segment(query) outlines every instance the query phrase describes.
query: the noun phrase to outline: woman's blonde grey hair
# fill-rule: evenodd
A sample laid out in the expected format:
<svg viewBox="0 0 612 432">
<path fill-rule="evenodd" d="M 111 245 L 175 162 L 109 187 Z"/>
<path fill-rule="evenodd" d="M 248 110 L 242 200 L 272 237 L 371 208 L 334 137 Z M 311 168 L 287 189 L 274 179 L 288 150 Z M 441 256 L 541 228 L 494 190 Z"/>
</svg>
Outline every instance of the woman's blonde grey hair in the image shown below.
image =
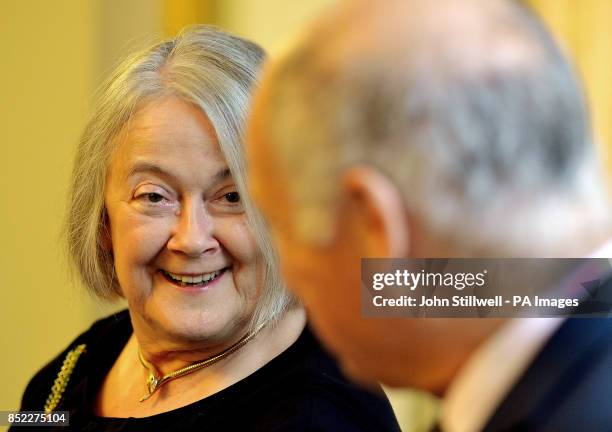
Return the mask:
<svg viewBox="0 0 612 432">
<path fill-rule="evenodd" d="M 277 259 L 262 218 L 252 204 L 247 192 L 246 170 L 243 146 L 244 127 L 249 106 L 251 90 L 256 81 L 265 53 L 260 47 L 253 43 L 208 26 L 194 26 L 186 29 L 176 37 L 156 44 L 136 54 L 121 64 L 101 89 L 91 117 L 77 147 L 69 192 L 65 234 L 69 256 L 85 286 L 98 297 L 111 300 L 122 295 L 115 273 L 112 253 L 106 243 L 110 237 L 104 199 L 107 170 L 114 150 L 114 138 L 137 111 L 147 104 L 172 95 L 194 104 L 207 116 L 214 128 L 221 149 L 243 201 L 251 228 L 264 257 L 265 265 L 264 283 L 259 303 L 250 325 L 255 326 L 281 313 L 292 300 L 278 276 Z"/>
</svg>

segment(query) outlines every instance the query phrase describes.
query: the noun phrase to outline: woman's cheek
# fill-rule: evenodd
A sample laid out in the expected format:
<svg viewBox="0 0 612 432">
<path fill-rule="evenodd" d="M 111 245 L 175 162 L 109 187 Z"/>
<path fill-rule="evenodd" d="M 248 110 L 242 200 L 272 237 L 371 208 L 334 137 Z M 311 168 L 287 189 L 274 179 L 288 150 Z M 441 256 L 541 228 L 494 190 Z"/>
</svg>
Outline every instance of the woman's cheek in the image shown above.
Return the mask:
<svg viewBox="0 0 612 432">
<path fill-rule="evenodd" d="M 219 239 L 228 252 L 243 265 L 254 264 L 259 254 L 255 239 L 251 232 L 248 224 L 245 219 L 244 215 L 240 215 L 238 219 L 223 221 L 223 224 L 219 225 Z"/>
<path fill-rule="evenodd" d="M 140 263 L 149 263 L 165 248 L 172 231 L 172 227 L 168 220 L 137 217 L 124 220 L 123 229 L 118 230 L 118 241 L 126 249 L 125 254 L 131 257 L 130 261 L 136 261 Z"/>
</svg>

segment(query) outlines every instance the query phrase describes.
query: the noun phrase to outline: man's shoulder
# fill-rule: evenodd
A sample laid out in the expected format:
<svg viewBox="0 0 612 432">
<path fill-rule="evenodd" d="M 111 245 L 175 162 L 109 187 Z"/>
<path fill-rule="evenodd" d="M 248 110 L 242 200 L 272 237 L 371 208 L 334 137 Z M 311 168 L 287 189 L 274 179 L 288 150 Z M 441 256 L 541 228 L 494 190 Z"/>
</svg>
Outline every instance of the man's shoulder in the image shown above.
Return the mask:
<svg viewBox="0 0 612 432">
<path fill-rule="evenodd" d="M 576 430 L 587 431 L 612 430 L 612 412 L 608 405 L 612 395 L 612 318 L 568 318 L 546 344 L 500 406 L 484 431 L 510 430 L 533 431 L 555 431 Z"/>
</svg>

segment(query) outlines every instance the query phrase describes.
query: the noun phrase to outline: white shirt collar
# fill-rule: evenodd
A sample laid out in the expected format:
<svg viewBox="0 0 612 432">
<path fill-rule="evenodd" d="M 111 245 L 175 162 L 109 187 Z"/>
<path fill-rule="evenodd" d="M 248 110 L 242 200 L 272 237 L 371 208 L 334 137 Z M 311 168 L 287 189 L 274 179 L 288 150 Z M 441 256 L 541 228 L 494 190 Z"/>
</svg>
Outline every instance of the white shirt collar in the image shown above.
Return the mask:
<svg viewBox="0 0 612 432">
<path fill-rule="evenodd" d="M 590 256 L 593 258 L 607 258 L 609 259 L 611 264 L 612 264 L 612 239 L 611 239 L 605 243 L 599 248 Z"/>
<path fill-rule="evenodd" d="M 511 388 L 528 366 L 549 338 L 563 322 L 563 318 L 525 318 L 521 319 L 512 319 L 490 338 L 473 354 L 452 383 L 442 404 L 441 419 L 442 430 L 446 432 L 473 432 L 480 431 Z"/>
</svg>

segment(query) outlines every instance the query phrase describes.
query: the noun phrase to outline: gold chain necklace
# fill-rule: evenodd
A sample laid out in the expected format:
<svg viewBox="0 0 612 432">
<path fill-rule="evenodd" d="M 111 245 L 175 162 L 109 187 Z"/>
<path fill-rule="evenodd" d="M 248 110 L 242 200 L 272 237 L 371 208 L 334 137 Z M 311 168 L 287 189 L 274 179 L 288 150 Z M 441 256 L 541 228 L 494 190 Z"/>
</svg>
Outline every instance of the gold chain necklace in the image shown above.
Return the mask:
<svg viewBox="0 0 612 432">
<path fill-rule="evenodd" d="M 208 359 L 194 363 L 190 365 L 164 375 L 160 377 L 154 365 L 145 359 L 139 346 L 138 356 L 141 363 L 149 372 L 146 382 L 148 393 L 143 396 L 140 400 L 141 403 L 149 398 L 163 385 L 169 381 L 186 375 L 211 365 L 225 358 L 241 348 L 254 338 L 258 333 L 268 322 L 264 322 L 254 331 L 245 335 L 237 342 L 220 353 Z"/>
</svg>

